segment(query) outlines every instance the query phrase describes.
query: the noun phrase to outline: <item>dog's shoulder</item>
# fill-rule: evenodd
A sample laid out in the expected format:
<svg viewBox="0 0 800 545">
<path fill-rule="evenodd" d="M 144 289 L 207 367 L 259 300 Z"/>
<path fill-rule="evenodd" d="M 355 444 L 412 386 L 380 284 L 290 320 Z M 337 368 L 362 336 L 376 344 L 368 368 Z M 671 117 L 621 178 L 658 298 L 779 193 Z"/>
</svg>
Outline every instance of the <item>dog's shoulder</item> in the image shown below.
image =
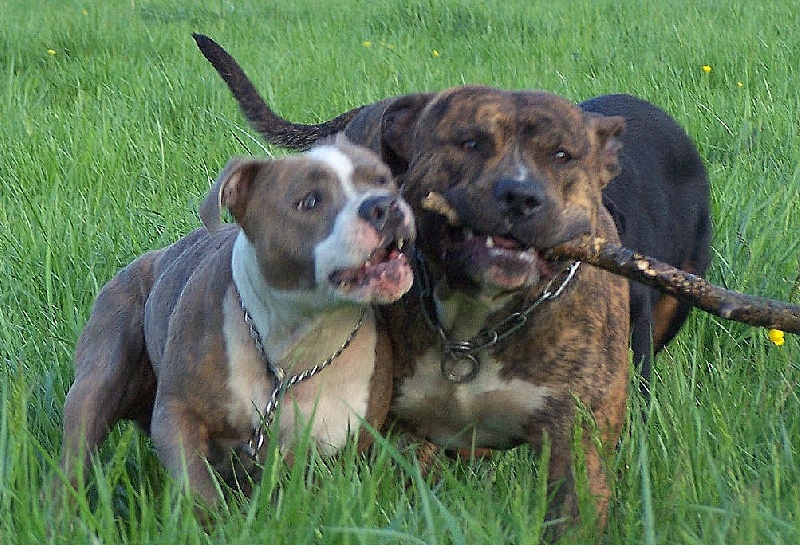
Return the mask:
<svg viewBox="0 0 800 545">
<path fill-rule="evenodd" d="M 214 286 L 228 286 L 231 281 L 231 254 L 234 240 L 239 231 L 238 225 L 227 225 L 213 233 L 203 228 L 197 229 L 173 244 L 159 251 L 153 261 L 153 284 L 148 295 L 145 309 L 146 313 L 161 316 L 170 316 L 181 297 L 198 297 L 202 300 L 206 300 L 224 295 L 222 290 Z"/>
</svg>

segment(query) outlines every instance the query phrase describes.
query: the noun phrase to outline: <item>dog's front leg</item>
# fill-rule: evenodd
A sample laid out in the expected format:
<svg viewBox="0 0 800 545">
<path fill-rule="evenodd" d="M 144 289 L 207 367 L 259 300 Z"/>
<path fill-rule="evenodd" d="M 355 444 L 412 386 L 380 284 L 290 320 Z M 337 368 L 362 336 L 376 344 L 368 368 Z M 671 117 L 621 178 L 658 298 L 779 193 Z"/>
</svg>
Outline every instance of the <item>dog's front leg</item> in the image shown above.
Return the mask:
<svg viewBox="0 0 800 545">
<path fill-rule="evenodd" d="M 554 431 L 550 437 L 551 449 L 548 470 L 548 495 L 551 499 L 547 510 L 547 520 L 555 526 L 555 535 L 559 535 L 561 530 L 578 519 L 578 506 L 573 469 L 571 446 L 569 438 L 565 434 Z"/>
<path fill-rule="evenodd" d="M 549 506 L 547 517 L 553 524 L 552 537 L 557 539 L 568 533 L 571 539 L 579 539 L 584 542 L 593 542 L 602 531 L 605 525 L 611 492 L 608 482 L 602 450 L 606 443 L 599 445 L 596 431 L 590 426 L 577 424 L 578 437 L 569 437 L 564 434 L 554 437 L 552 441 L 548 480 L 552 501 Z M 580 527 L 575 525 L 580 520 Z M 586 535 L 578 534 L 585 531 Z M 589 521 L 595 521 L 594 526 Z"/>
<path fill-rule="evenodd" d="M 168 397 L 165 399 L 158 397 L 154 411 L 151 430 L 152 439 L 160 458 L 172 477 L 179 482 L 188 482 L 189 488 L 208 506 L 214 505 L 219 499 L 216 487 L 206 461 L 210 452 L 210 430 L 205 420 L 199 415 L 182 399 Z"/>
</svg>

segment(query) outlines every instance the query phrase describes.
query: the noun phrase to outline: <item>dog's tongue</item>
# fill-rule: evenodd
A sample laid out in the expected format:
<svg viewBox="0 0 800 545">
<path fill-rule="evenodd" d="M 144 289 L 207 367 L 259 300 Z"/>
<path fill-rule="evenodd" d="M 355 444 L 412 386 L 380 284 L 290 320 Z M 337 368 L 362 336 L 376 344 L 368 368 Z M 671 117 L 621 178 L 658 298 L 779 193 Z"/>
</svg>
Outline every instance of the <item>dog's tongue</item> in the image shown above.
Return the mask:
<svg viewBox="0 0 800 545">
<path fill-rule="evenodd" d="M 513 250 L 521 250 L 522 246 L 518 242 L 513 239 L 505 237 L 494 235 L 492 238 L 494 246 L 502 249 Z"/>
<path fill-rule="evenodd" d="M 395 281 L 394 276 L 398 276 L 398 269 L 408 264 L 404 254 L 395 249 L 389 251 L 385 249 L 378 249 L 365 264 L 357 268 L 337 270 L 331 275 L 330 281 L 343 287 L 350 285 L 355 286 L 363 285 L 372 280 L 384 280 Z"/>
</svg>

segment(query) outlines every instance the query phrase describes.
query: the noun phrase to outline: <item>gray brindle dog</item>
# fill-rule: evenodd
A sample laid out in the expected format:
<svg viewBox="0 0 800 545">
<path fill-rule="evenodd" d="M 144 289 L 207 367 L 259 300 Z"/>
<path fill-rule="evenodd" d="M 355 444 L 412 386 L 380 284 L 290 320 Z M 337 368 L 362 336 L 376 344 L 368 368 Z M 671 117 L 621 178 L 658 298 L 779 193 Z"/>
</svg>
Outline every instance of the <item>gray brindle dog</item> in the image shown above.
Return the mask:
<svg viewBox="0 0 800 545">
<path fill-rule="evenodd" d="M 378 429 L 387 414 L 392 382 L 389 341 L 371 305 L 395 302 L 410 288 L 414 276 L 402 247 L 416 235 L 411 209 L 399 195 L 388 168 L 376 155 L 341 138 L 302 155 L 272 160 L 236 158 L 226 165 L 199 211 L 205 226 L 163 249 L 144 254 L 121 271 L 101 290 L 75 351 L 75 381 L 68 394 L 64 411 L 63 469 L 74 484 L 79 463 L 85 467 L 114 424 L 123 419 L 135 421 L 150 434 L 160 459 L 174 478 L 188 477 L 188 484 L 207 504 L 216 502 L 217 490 L 207 464 L 247 492 L 248 480 L 237 482 L 230 468 L 258 459 L 268 425 L 281 398 L 277 435 L 283 449 L 293 448 L 297 432 L 309 426 L 311 437 L 323 453 L 333 454 L 366 422 Z M 228 209 L 237 223 L 221 225 L 220 209 Z M 364 448 L 373 435 L 363 432 L 358 439 Z"/>
</svg>

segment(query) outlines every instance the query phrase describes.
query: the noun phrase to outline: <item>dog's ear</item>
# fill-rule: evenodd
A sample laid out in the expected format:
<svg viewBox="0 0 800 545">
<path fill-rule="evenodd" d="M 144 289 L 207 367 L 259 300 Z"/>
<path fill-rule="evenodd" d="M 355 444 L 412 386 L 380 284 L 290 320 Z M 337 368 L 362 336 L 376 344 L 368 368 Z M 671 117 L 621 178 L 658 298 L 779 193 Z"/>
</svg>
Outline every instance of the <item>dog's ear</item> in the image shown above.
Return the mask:
<svg viewBox="0 0 800 545">
<path fill-rule="evenodd" d="M 606 116 L 594 113 L 585 113 L 596 135 L 598 148 L 601 158 L 602 173 L 601 176 L 601 188 L 606 186 L 619 172 L 620 168 L 619 163 L 619 154 L 622 147 L 619 137 L 624 133 L 625 127 L 625 119 L 620 116 Z"/>
<path fill-rule="evenodd" d="M 209 191 L 199 210 L 199 215 L 206 229 L 212 232 L 219 228 L 221 223 L 220 217 L 222 207 L 229 209 L 234 217 L 238 222 L 243 217 L 252 184 L 260 167 L 266 162 L 252 158 L 233 157 L 224 168 Z"/>
<path fill-rule="evenodd" d="M 409 164 L 412 146 L 414 127 L 422 111 L 433 97 L 433 93 L 403 95 L 395 100 L 384 110 L 381 122 L 381 152 L 382 158 L 389 166 L 393 174 L 397 175 L 406 171 Z"/>
</svg>

